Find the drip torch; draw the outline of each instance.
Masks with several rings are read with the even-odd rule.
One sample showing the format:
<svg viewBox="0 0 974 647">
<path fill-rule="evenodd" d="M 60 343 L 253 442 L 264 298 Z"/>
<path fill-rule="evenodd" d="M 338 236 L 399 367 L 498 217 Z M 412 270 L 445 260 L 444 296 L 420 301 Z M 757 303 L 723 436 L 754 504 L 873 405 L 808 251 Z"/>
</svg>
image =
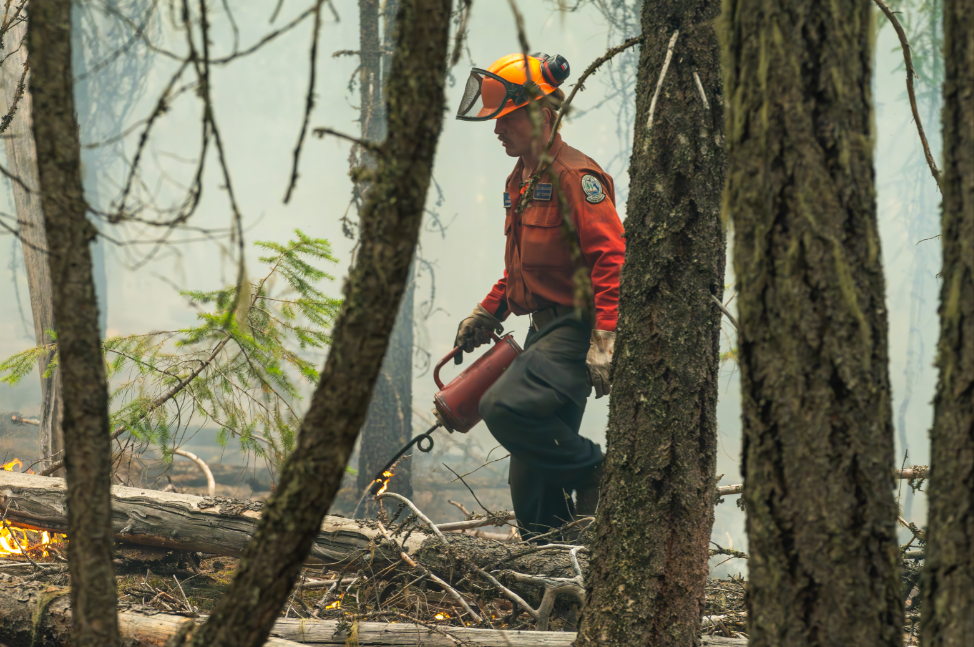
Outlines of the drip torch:
<svg viewBox="0 0 974 647">
<path fill-rule="evenodd" d="M 390 470 L 403 455 L 415 445 L 423 453 L 431 452 L 434 444 L 431 434 L 442 426 L 450 432 L 466 433 L 480 421 L 479 404 L 482 397 L 514 360 L 523 351 L 510 333 L 500 338 L 491 331 L 491 337 L 494 343 L 491 348 L 445 386 L 439 376 L 440 371 L 447 362 L 463 351 L 462 347 L 456 347 L 434 366 L 433 378 L 439 390 L 435 395 L 433 413 L 437 422 L 427 431 L 410 440 L 386 465 L 373 480 L 373 485 L 381 483 L 381 492 L 392 475 Z"/>
</svg>

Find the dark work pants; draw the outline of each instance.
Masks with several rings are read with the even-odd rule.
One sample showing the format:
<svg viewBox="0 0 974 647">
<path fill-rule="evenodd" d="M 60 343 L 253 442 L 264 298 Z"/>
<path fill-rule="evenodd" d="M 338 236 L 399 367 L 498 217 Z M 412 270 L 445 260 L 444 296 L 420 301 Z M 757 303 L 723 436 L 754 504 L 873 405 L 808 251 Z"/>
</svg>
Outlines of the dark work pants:
<svg viewBox="0 0 974 647">
<path fill-rule="evenodd" d="M 539 331 L 530 330 L 523 352 L 485 394 L 480 402 L 479 411 L 494 438 L 511 453 L 510 484 L 514 510 L 524 538 L 545 533 L 571 520 L 575 514 L 571 492 L 593 474 L 594 467 L 602 461 L 603 455 L 600 446 L 578 433 L 590 390 L 585 359 L 590 345 L 590 327 L 570 314 L 553 321 Z"/>
</svg>

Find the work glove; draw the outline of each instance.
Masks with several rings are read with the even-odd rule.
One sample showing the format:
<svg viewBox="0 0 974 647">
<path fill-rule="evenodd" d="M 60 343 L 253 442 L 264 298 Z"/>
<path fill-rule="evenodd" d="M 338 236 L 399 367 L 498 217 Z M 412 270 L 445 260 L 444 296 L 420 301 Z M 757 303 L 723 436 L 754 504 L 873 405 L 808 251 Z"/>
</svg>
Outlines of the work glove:
<svg viewBox="0 0 974 647">
<path fill-rule="evenodd" d="M 477 347 L 491 341 L 490 332 L 493 331 L 499 334 L 503 332 L 503 326 L 499 320 L 488 312 L 479 302 L 470 316 L 464 319 L 459 325 L 454 347 L 462 347 L 465 352 L 470 353 Z M 453 358 L 456 365 L 463 364 L 463 353 L 459 353 Z"/>
<path fill-rule="evenodd" d="M 593 330 L 591 336 L 591 343 L 586 360 L 590 381 L 595 391 L 595 397 L 600 398 L 611 393 L 611 386 L 610 371 L 616 336 L 615 331 Z"/>
</svg>

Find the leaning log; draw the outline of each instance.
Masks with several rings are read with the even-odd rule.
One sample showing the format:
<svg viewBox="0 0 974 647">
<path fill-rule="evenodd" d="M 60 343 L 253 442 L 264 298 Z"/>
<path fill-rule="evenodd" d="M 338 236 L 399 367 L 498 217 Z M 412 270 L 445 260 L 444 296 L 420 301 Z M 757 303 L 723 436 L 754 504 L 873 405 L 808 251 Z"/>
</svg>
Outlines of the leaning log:
<svg viewBox="0 0 974 647">
<path fill-rule="evenodd" d="M 525 574 L 559 578 L 575 576 L 566 550 L 545 550 L 517 556 L 530 548 L 517 548 L 508 543 L 449 533 L 445 544 L 431 534 L 416 531 L 395 538 L 402 548 L 383 539 L 374 522 L 326 515 L 308 561 L 329 566 L 349 565 L 353 568 L 396 563 L 402 549 L 439 577 L 452 583 L 462 578 L 471 564 L 486 570 L 505 569 Z M 189 495 L 148 489 L 113 486 L 111 490 L 115 540 L 136 544 L 230 556 L 241 555 L 255 529 L 262 506 L 260 502 Z M 64 479 L 0 471 L 0 513 L 5 513 L 7 521 L 19 527 L 63 533 L 67 530 L 66 487 Z M 539 592 L 529 587 L 518 592 L 540 601 Z M 587 554 L 579 556 L 582 569 L 587 568 Z"/>
<path fill-rule="evenodd" d="M 67 587 L 52 587 L 38 582 L 27 582 L 0 573 L 0 633 L 5 643 L 45 645 L 52 647 L 70 644 L 71 615 Z M 474 647 L 569 647 L 577 634 L 572 632 L 502 631 L 439 626 L 432 630 L 422 625 L 410 624 L 400 621 L 395 623 L 367 622 L 356 623 L 357 644 L 361 647 L 417 647 L 454 647 L 457 643 Z M 121 605 L 119 611 L 119 627 L 123 640 L 134 647 L 162 647 L 187 619 L 183 616 L 160 613 L 155 608 L 138 605 Z M 342 646 L 349 644 L 347 631 L 339 628 L 339 621 L 331 620 L 318 621 L 282 618 L 276 622 L 265 645 L 269 647 L 295 647 L 311 645 Z M 703 644 L 725 647 L 746 645 L 746 640 L 704 636 Z M 206 618 L 197 618 L 198 623 Z"/>
</svg>

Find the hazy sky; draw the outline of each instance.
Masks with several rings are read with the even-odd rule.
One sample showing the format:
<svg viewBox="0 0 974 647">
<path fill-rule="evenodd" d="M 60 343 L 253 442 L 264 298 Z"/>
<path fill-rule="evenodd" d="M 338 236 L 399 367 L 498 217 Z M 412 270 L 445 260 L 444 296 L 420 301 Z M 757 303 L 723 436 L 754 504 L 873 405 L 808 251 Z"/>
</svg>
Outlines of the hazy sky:
<svg viewBox="0 0 974 647">
<path fill-rule="evenodd" d="M 289 205 L 282 205 L 306 95 L 310 21 L 250 57 L 212 71 L 217 118 L 231 167 L 233 189 L 242 208 L 248 241 L 266 239 L 285 243 L 294 227 L 330 240 L 341 263 L 331 271 L 339 278 L 346 274 L 354 242 L 343 236 L 340 221 L 349 204 L 348 143 L 335 138 L 306 140 L 296 194 Z M 916 242 L 939 233 L 939 195 L 928 172 L 916 163 L 919 147 L 905 95 L 902 59 L 891 28 L 882 28 L 876 50 L 876 163 L 879 216 L 885 262 L 890 323 L 890 367 L 899 456 L 908 445 L 911 464 L 928 461 L 927 431 L 932 420 L 931 401 L 936 375 L 932 365 L 937 338 L 940 253 L 939 240 Z M 427 201 L 447 226 L 445 235 L 430 225 L 423 233 L 420 254 L 435 271 L 423 270 L 417 280 L 417 308 L 434 293 L 433 311 L 421 336 L 434 361 L 451 350 L 457 324 L 485 295 L 503 271 L 503 182 L 513 166 L 493 134 L 492 124 L 459 122 L 452 118 L 471 62 L 465 55 L 452 74 L 446 117 L 433 175 L 442 192 L 441 205 L 434 190 Z M 212 289 L 234 281 L 235 268 L 223 241 L 171 244 L 143 264 L 149 245 L 106 245 L 109 334 L 128 334 L 188 326 L 196 314 L 173 288 Z M 333 51 L 358 49 L 356 3 L 335 1 L 341 22 L 326 15 L 319 46 L 317 104 L 310 123 L 358 135 L 358 90 L 348 93 L 349 80 L 358 65 L 356 57 L 332 57 Z M 531 49 L 566 56 L 573 69 L 570 85 L 593 59 L 631 34 L 610 36 L 604 20 L 590 5 L 567 15 L 554 11 L 550 2 L 522 2 Z M 176 197 L 187 182 L 198 152 L 200 101 L 191 93 L 179 100 L 157 125 L 147 159 L 146 178 L 161 202 Z M 574 103 L 584 116 L 566 121 L 564 140 L 605 165 L 623 195 L 629 182 L 624 158 L 607 165 L 622 150 L 615 123 L 619 100 L 605 101 L 604 75 L 597 75 Z M 474 65 L 485 67 L 503 55 L 519 51 L 512 16 L 505 2 L 474 2 L 468 46 Z M 17 310 L 11 267 L 12 238 L 0 236 L 0 266 L 5 272 L 0 285 L 0 357 L 31 346 L 32 326 L 23 271 L 17 271 L 20 300 L 27 319 L 26 332 Z M 739 382 L 732 363 L 722 370 L 718 413 L 721 441 L 718 468 L 724 483 L 739 483 Z M 202 228 L 226 228 L 231 216 L 214 157 L 210 156 L 201 208 L 190 224 Z M 173 67 L 171 61 L 157 55 L 126 127 L 150 112 Z M 268 2 L 234 3 L 243 45 L 254 42 L 270 30 Z M 719 507 L 715 541 L 745 546 L 742 516 L 731 499 Z M 0 386 L 0 409 L 35 411 L 40 388 L 34 378 L 15 389 Z M 603 445 L 608 401 L 590 399 L 582 432 Z M 413 383 L 416 409 L 430 409 L 435 386 L 428 372 Z M 214 8 L 214 51 L 227 52 L 231 36 L 225 20 Z M 113 196 L 121 179 L 121 167 L 97 180 L 102 204 Z M 151 240 L 161 233 L 130 227 L 107 232 L 119 239 Z M 926 130 L 939 160 L 939 109 L 926 116 Z M 159 38 L 170 47 L 181 52 L 185 36 L 166 26 Z M 307 3 L 287 2 L 276 26 L 288 22 Z M 509 319 L 506 325 L 522 341 L 529 321 L 524 317 Z M 257 251 L 247 243 L 248 274 L 261 275 Z M 14 213 L 7 180 L 0 194 L 0 211 Z M 926 509 L 920 501 L 910 511 L 921 522 Z M 178 231 L 171 239 L 201 238 L 199 233 Z M 126 152 L 131 156 L 137 135 L 125 139 Z M 325 290 L 338 296 L 341 278 Z M 724 351 L 734 333 L 725 325 Z M 480 428 L 481 442 L 491 447 L 489 435 Z"/>
</svg>

